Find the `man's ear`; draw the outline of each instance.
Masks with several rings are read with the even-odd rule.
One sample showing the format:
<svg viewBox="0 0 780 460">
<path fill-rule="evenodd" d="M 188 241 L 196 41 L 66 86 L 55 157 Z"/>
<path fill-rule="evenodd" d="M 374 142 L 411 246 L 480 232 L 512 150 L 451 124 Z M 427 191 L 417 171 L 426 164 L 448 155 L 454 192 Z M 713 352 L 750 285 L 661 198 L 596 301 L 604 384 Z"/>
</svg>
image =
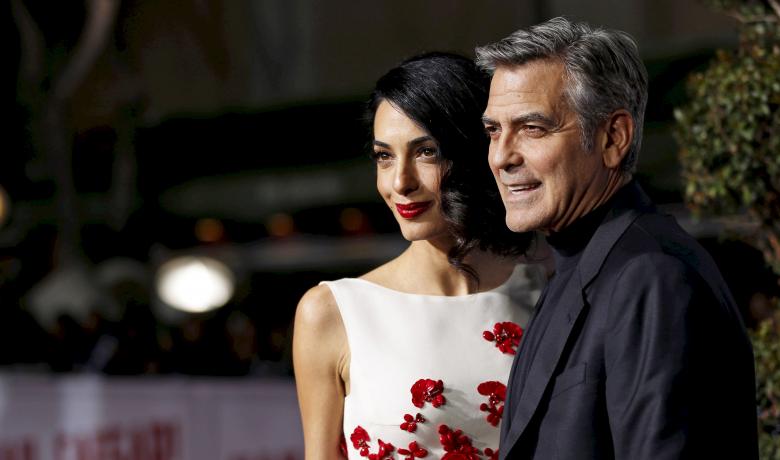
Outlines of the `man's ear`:
<svg viewBox="0 0 780 460">
<path fill-rule="evenodd" d="M 611 114 L 604 123 L 603 128 L 603 134 L 600 138 L 601 146 L 601 152 L 604 164 L 609 169 L 617 169 L 626 155 L 633 139 L 635 126 L 634 121 L 629 112 L 623 109 L 619 109 Z"/>
</svg>

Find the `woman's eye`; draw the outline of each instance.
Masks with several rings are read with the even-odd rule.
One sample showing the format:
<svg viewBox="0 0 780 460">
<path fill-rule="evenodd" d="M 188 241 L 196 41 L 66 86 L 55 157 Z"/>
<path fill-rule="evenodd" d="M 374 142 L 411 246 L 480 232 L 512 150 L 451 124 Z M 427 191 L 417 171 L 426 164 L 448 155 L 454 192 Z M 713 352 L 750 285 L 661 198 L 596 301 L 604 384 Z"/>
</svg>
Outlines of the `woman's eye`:
<svg viewBox="0 0 780 460">
<path fill-rule="evenodd" d="M 428 161 L 437 161 L 439 158 L 439 150 L 435 147 L 420 147 L 417 151 L 417 158 L 421 160 Z"/>
<path fill-rule="evenodd" d="M 371 155 L 373 161 L 379 165 L 385 165 L 392 161 L 393 157 L 389 152 L 385 151 L 374 151 Z"/>
<path fill-rule="evenodd" d="M 418 152 L 419 156 L 423 158 L 434 158 L 438 156 L 438 151 L 436 148 L 432 147 L 422 147 Z"/>
</svg>

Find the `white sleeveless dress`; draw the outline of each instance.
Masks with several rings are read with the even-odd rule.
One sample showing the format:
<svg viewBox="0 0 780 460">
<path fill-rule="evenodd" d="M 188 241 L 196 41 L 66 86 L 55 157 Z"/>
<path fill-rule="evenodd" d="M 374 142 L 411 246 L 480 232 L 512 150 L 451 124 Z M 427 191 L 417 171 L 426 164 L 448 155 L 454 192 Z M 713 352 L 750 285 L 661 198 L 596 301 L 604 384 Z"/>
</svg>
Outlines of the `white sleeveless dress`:
<svg viewBox="0 0 780 460">
<path fill-rule="evenodd" d="M 365 457 L 370 460 L 427 458 L 452 460 L 497 458 L 497 454 L 505 388 L 513 358 L 524 327 L 541 290 L 542 276 L 538 266 L 519 265 L 506 283 L 491 291 L 461 296 L 438 296 L 403 293 L 364 280 L 349 278 L 322 283 L 329 287 L 334 296 L 344 323 L 350 350 L 350 394 L 345 398 L 342 451 L 352 459 Z"/>
</svg>

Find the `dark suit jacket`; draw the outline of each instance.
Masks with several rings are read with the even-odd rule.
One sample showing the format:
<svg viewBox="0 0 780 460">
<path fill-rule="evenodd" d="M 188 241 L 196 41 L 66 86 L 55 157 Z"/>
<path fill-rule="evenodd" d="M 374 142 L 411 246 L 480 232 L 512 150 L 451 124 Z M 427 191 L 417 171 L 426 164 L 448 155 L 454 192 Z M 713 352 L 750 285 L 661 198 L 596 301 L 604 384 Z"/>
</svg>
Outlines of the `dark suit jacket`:
<svg viewBox="0 0 780 460">
<path fill-rule="evenodd" d="M 572 459 L 757 459 L 755 388 L 752 349 L 735 304 L 715 264 L 705 250 L 669 216 L 658 214 L 639 186 L 632 182 L 619 191 L 611 202 L 612 207 L 586 247 L 557 305 L 542 305 L 555 311 L 537 349 L 520 345 L 511 374 L 501 433 L 500 458 L 557 460 Z M 517 362 L 533 358 L 523 390 L 518 396 Z M 533 334 L 533 320 L 526 331 Z"/>
</svg>

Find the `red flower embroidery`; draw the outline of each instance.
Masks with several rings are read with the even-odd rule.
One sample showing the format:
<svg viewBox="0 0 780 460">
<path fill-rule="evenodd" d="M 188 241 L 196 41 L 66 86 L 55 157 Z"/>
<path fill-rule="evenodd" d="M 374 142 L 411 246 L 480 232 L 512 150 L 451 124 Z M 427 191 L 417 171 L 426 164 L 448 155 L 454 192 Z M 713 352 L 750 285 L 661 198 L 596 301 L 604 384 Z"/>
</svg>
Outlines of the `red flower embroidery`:
<svg viewBox="0 0 780 460">
<path fill-rule="evenodd" d="M 482 403 L 480 406 L 480 410 L 488 413 L 486 419 L 491 425 L 496 426 L 498 425 L 502 417 L 504 408 L 504 403 L 506 395 L 506 387 L 503 383 L 496 381 L 487 381 L 478 385 L 477 390 L 482 396 L 488 396 L 488 403 Z"/>
<path fill-rule="evenodd" d="M 391 443 L 385 443 L 380 439 L 378 440 L 379 448 L 377 453 L 368 455 L 368 460 L 383 460 L 391 457 L 392 453 L 395 449 Z"/>
<path fill-rule="evenodd" d="M 408 449 L 404 449 L 402 448 L 398 449 L 398 454 L 406 456 L 405 460 L 413 460 L 416 458 L 422 458 L 428 456 L 428 451 L 425 449 L 420 447 L 416 441 L 414 441 L 409 444 Z"/>
<path fill-rule="evenodd" d="M 444 456 L 442 456 L 442 460 L 471 460 L 471 457 L 468 456 L 459 452 L 446 452 Z"/>
<path fill-rule="evenodd" d="M 407 431 L 411 433 L 415 432 L 417 428 L 417 423 L 421 423 L 425 422 L 425 418 L 418 412 L 414 417 L 409 414 L 404 414 L 404 422 L 400 426 L 401 429 Z"/>
<path fill-rule="evenodd" d="M 458 429 L 454 431 L 444 424 L 439 426 L 440 442 L 446 452 L 441 460 L 480 460 L 481 451 L 472 446 L 470 438 L 463 434 L 462 430 Z"/>
<path fill-rule="evenodd" d="M 499 454 L 498 450 L 495 450 L 495 451 L 490 448 L 486 448 L 484 452 L 487 457 L 488 455 L 488 460 L 498 460 L 498 454 Z"/>
<path fill-rule="evenodd" d="M 368 442 L 371 439 L 365 429 L 360 426 L 357 426 L 351 435 L 350 438 L 354 448 L 359 450 L 361 456 L 365 457 L 369 455 L 369 446 Z"/>
<path fill-rule="evenodd" d="M 345 458 L 348 458 L 348 451 L 347 446 L 346 439 L 343 433 L 342 433 L 339 446 L 341 452 Z"/>
<path fill-rule="evenodd" d="M 502 353 L 515 355 L 516 349 L 523 335 L 523 330 L 520 326 L 513 322 L 499 322 L 494 325 L 493 332 L 487 331 L 483 331 L 483 338 L 488 341 L 496 341 L 496 346 Z"/>
<path fill-rule="evenodd" d="M 446 400 L 443 395 L 443 384 L 442 380 L 435 381 L 430 379 L 420 379 L 412 386 L 410 390 L 412 394 L 412 402 L 416 407 L 421 408 L 423 407 L 425 402 L 430 402 L 433 406 L 437 408 L 446 403 Z"/>
</svg>

